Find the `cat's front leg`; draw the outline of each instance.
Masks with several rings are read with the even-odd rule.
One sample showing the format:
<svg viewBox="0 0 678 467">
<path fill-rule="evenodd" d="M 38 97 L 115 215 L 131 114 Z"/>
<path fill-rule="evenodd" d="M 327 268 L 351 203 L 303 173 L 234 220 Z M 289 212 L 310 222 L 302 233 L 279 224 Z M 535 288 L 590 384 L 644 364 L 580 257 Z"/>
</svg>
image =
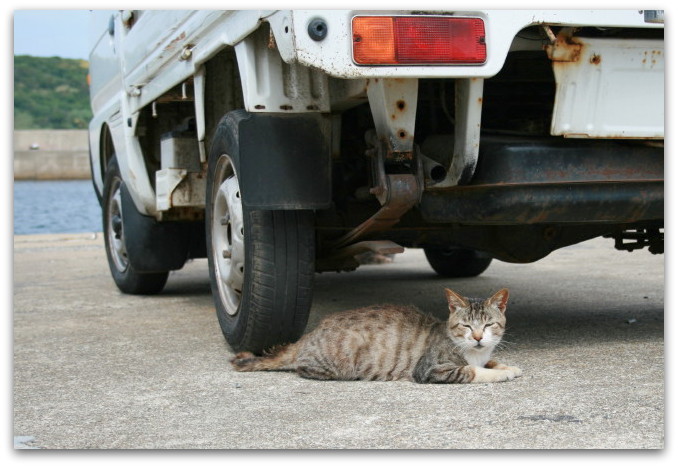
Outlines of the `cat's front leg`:
<svg viewBox="0 0 678 467">
<path fill-rule="evenodd" d="M 450 363 L 432 365 L 426 368 L 419 367 L 415 369 L 413 376 L 414 381 L 418 383 L 451 384 L 457 383 L 460 384 L 473 382 L 474 374 L 474 367 L 469 365 L 461 366 Z"/>
<path fill-rule="evenodd" d="M 502 382 L 511 380 L 515 378 L 516 376 L 512 370 L 504 369 L 491 369 L 478 367 L 474 367 L 474 377 L 471 383 L 485 383 Z"/>
<path fill-rule="evenodd" d="M 515 370 L 521 371 L 514 367 L 508 367 L 501 369 L 494 369 L 478 367 L 470 365 L 462 366 L 449 363 L 432 365 L 425 372 L 413 375 L 415 382 L 422 383 L 446 384 L 483 383 L 501 382 L 511 380 L 518 376 Z"/>
<path fill-rule="evenodd" d="M 520 377 L 523 373 L 521 369 L 517 367 L 511 366 L 506 365 L 493 360 L 491 360 L 486 363 L 485 368 L 490 369 L 502 370 L 506 370 L 511 371 L 514 375 L 514 377 Z"/>
</svg>

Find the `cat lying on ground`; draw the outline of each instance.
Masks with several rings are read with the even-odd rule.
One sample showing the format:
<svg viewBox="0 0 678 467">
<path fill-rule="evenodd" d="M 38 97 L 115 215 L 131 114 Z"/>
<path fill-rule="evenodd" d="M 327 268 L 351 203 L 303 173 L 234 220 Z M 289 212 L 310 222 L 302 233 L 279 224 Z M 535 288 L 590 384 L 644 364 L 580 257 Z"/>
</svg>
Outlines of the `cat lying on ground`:
<svg viewBox="0 0 678 467">
<path fill-rule="evenodd" d="M 277 347 L 260 357 L 248 352 L 239 352 L 231 362 L 236 371 L 284 370 L 297 372 L 302 377 L 323 380 L 406 380 L 421 383 L 484 383 L 506 381 L 521 376 L 523 370 L 498 363 L 490 359 L 492 351 L 501 341 L 506 324 L 505 311 L 509 294 L 507 289 L 502 289 L 488 299 L 465 298 L 445 288 L 450 314 L 446 323 L 424 314 L 415 307 L 388 305 L 370 307 L 332 314 L 323 319 L 315 329 L 294 343 Z"/>
</svg>

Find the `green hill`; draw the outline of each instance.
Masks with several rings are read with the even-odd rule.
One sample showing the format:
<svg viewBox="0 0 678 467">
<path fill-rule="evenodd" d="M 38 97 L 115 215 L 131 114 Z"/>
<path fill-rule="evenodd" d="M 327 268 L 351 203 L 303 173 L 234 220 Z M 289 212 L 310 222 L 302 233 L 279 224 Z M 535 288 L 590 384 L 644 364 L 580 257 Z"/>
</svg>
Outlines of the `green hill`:
<svg viewBox="0 0 678 467">
<path fill-rule="evenodd" d="M 21 55 L 14 57 L 14 129 L 75 129 L 86 128 L 91 117 L 89 101 L 89 89 L 87 84 L 88 62 L 84 60 L 66 59 L 55 57 L 46 58 Z"/>
</svg>

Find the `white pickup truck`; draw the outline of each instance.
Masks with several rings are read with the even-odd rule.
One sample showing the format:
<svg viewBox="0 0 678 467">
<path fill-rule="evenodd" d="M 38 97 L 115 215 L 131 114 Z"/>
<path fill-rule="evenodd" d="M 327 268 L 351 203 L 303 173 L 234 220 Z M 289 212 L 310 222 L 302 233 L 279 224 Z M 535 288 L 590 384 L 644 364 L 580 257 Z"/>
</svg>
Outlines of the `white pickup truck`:
<svg viewBox="0 0 678 467">
<path fill-rule="evenodd" d="M 207 256 L 217 315 L 226 340 L 236 350 L 258 351 L 299 337 L 307 323 L 315 272 L 355 270 L 363 253 L 394 254 L 406 248 L 422 248 L 434 271 L 446 277 L 467 277 L 481 274 L 493 259 L 521 263 L 535 262 L 555 249 L 600 236 L 613 238 L 617 249 L 663 253 L 664 191 L 664 15 L 662 10 L 294 11 L 123 11 L 93 12 L 93 44 L 90 61 L 92 119 L 89 129 L 93 183 L 102 206 L 107 255 L 114 282 L 124 293 L 160 293 L 171 270 L 180 269 L 188 259 Z"/>
</svg>

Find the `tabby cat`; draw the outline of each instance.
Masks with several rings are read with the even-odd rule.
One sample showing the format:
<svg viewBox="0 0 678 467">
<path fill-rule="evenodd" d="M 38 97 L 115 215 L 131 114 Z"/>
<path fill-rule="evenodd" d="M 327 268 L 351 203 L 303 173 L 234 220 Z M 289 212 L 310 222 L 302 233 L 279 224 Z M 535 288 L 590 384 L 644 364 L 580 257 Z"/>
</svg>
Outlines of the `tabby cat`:
<svg viewBox="0 0 678 467">
<path fill-rule="evenodd" d="M 447 322 L 441 321 L 423 313 L 414 307 L 389 305 L 375 306 L 333 314 L 323 319 L 316 328 L 295 343 L 277 347 L 260 357 L 248 352 L 239 352 L 231 362 L 236 371 L 286 370 L 296 371 L 301 377 L 324 380 L 406 380 L 421 383 L 484 383 L 506 381 L 522 375 L 522 369 L 504 365 L 490 359 L 493 349 L 499 344 L 505 329 L 505 311 L 509 294 L 507 289 L 502 289 L 488 299 L 465 298 L 445 288 L 450 313 Z"/>
</svg>

